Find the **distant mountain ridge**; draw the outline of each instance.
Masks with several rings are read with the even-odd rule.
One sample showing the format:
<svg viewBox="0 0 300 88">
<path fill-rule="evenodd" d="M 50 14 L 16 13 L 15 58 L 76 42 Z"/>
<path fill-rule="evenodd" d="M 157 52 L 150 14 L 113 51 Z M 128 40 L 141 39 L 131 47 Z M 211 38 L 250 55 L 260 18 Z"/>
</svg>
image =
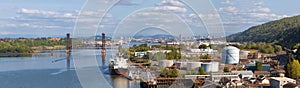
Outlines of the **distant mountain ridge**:
<svg viewBox="0 0 300 88">
<path fill-rule="evenodd" d="M 291 48 L 295 45 L 299 43 L 300 43 L 300 15 L 297 16 L 284 18 L 282 19 L 269 22 L 256 26 L 254 26 L 245 31 L 231 35 L 227 37 L 227 40 L 233 42 L 246 42 L 250 41 L 255 42 L 261 42 L 276 43 L 285 47 Z"/>
<path fill-rule="evenodd" d="M 176 37 L 168 34 L 157 34 L 155 35 L 137 35 L 133 37 L 136 38 L 154 38 L 152 39 L 161 38 L 172 38 Z"/>
</svg>

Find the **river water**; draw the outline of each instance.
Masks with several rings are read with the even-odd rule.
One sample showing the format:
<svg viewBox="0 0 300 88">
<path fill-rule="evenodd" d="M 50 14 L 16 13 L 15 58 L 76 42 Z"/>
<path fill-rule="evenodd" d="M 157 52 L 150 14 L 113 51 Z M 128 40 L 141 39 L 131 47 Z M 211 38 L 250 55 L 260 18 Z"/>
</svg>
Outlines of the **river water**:
<svg viewBox="0 0 300 88">
<path fill-rule="evenodd" d="M 40 54 L 34 54 L 30 57 L 0 57 L 0 88 L 81 88 L 83 87 L 77 75 L 76 70 L 89 70 L 89 67 L 80 68 L 80 69 L 74 67 L 73 57 L 67 58 L 65 50 L 57 50 L 52 53 L 48 52 L 38 53 Z M 118 88 L 139 88 L 139 82 L 135 81 L 130 81 L 123 77 L 117 76 L 112 76 L 108 74 L 108 62 L 111 57 L 111 55 L 117 52 L 117 50 L 105 50 L 107 51 L 105 56 L 102 56 L 101 49 L 98 50 L 88 49 L 83 51 L 88 52 L 81 55 L 83 57 L 76 57 L 76 59 L 83 59 L 83 60 L 91 58 L 96 58 L 97 63 L 99 63 L 99 68 L 101 72 L 100 76 L 103 76 L 104 79 L 93 79 L 86 81 L 92 85 L 96 84 L 99 86 L 89 86 L 95 88 L 105 88 L 109 87 Z M 93 80 L 101 80 L 97 82 Z M 88 76 L 90 75 L 85 75 Z"/>
</svg>

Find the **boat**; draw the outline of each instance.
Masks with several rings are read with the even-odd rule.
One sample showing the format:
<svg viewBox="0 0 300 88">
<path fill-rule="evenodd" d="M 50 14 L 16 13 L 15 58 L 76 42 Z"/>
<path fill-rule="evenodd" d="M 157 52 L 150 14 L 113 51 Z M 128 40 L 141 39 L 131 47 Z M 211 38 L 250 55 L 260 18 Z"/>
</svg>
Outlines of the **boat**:
<svg viewBox="0 0 300 88">
<path fill-rule="evenodd" d="M 120 56 L 115 56 L 117 57 L 113 57 L 110 62 L 109 67 L 110 71 L 109 69 L 111 75 L 127 75 L 128 73 L 128 67 L 127 60 L 129 59 L 124 59 L 124 58 Z"/>
</svg>

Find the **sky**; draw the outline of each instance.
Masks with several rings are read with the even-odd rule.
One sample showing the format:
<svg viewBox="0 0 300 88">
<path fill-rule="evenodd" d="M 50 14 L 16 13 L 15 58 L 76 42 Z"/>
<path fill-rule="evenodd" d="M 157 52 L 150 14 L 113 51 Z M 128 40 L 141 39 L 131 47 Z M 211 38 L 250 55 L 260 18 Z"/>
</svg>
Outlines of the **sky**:
<svg viewBox="0 0 300 88">
<path fill-rule="evenodd" d="M 0 4 L 0 38 L 6 38 L 11 37 L 15 38 L 20 37 L 61 37 L 68 33 L 72 33 L 79 13 L 86 2 L 86 0 L 12 0 L 3 0 Z M 249 0 L 211 0 L 211 2 L 220 17 L 224 27 L 225 35 L 228 35 L 244 31 L 253 26 L 259 25 L 266 22 L 292 16 L 300 15 L 300 5 L 296 5 L 300 2 L 297 0 Z M 137 15 L 135 12 L 144 11 L 144 14 L 158 9 L 167 11 L 175 14 L 181 20 L 193 31 L 195 35 L 205 36 L 209 35 L 206 28 L 199 17 L 209 18 L 215 16 L 199 14 L 197 16 L 188 6 L 179 0 L 122 0 L 111 8 L 106 15 L 101 24 L 94 26 L 99 26 L 98 32 L 100 33 L 104 32 L 111 36 L 119 26 L 126 23 L 121 21 L 128 20 L 131 22 L 144 23 L 145 21 L 150 22 L 155 18 L 160 18 L 154 15 L 151 19 L 142 18 L 146 16 Z M 165 21 L 155 21 L 161 24 L 176 26 L 175 27 L 174 31 L 181 32 L 182 28 L 175 25 L 167 19 L 159 19 Z M 136 16 L 141 16 L 133 20 L 135 21 L 130 21 L 130 17 L 134 18 Z M 129 30 L 136 26 L 127 27 Z M 150 8 L 153 10 L 147 11 L 144 10 Z M 127 26 L 135 25 L 134 23 Z"/>
</svg>

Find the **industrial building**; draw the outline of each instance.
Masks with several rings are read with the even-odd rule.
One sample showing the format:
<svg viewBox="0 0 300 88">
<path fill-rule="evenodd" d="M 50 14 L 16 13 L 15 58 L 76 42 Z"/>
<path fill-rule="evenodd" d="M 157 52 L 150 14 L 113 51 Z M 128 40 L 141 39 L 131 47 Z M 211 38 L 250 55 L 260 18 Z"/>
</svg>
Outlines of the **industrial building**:
<svg viewBox="0 0 300 88">
<path fill-rule="evenodd" d="M 245 68 L 248 70 L 255 71 L 256 69 L 256 65 L 254 64 L 246 64 Z M 270 64 L 262 64 L 262 71 L 268 71 L 272 70 L 270 66 Z"/>
<path fill-rule="evenodd" d="M 231 73 L 237 73 L 240 77 L 241 78 L 246 78 L 244 77 L 250 78 L 254 77 L 254 73 L 251 71 L 231 71 Z"/>
<path fill-rule="evenodd" d="M 199 69 L 201 66 L 201 62 L 187 62 L 187 70 L 190 70 L 199 71 Z"/>
<path fill-rule="evenodd" d="M 239 54 L 240 57 L 238 58 L 243 59 L 248 59 L 248 54 L 249 56 L 250 51 L 242 50 L 240 50 L 240 56 Z"/>
<path fill-rule="evenodd" d="M 238 64 L 239 62 L 239 54 L 240 50 L 237 48 L 233 46 L 226 46 L 226 47 L 222 49 L 222 63 L 227 64 Z"/>
<path fill-rule="evenodd" d="M 145 56 L 147 53 L 148 52 L 134 52 L 134 56 L 141 57 Z"/>
<path fill-rule="evenodd" d="M 238 80 L 239 82 L 240 79 L 237 73 L 225 73 L 221 72 L 223 73 L 220 72 L 218 73 L 211 73 L 210 76 L 210 80 L 217 83 L 221 80 L 219 79 L 226 78 L 227 78 L 231 80 L 231 81 L 234 80 Z"/>
<path fill-rule="evenodd" d="M 188 69 L 186 68 L 187 66 L 187 62 L 175 62 L 175 66 L 176 65 L 178 69 L 183 70 L 184 69 Z"/>
<path fill-rule="evenodd" d="M 205 69 L 203 70 L 206 72 L 218 72 L 219 70 L 219 62 L 203 62 L 205 63 L 201 63 L 201 67 Z"/>
<path fill-rule="evenodd" d="M 172 60 L 160 60 L 158 63 L 160 67 L 166 68 L 167 67 L 171 67 L 174 63 L 174 61 Z"/>
<path fill-rule="evenodd" d="M 214 54 L 218 52 L 217 50 L 209 49 L 189 49 L 188 51 L 184 52 L 182 52 L 182 55 L 186 57 L 196 57 L 202 55 L 210 54 Z"/>
<path fill-rule="evenodd" d="M 170 50 L 149 50 L 146 52 L 154 54 L 157 53 L 169 53 L 173 51 Z"/>
<path fill-rule="evenodd" d="M 273 88 L 283 88 L 284 85 L 288 83 L 292 83 L 296 84 L 296 80 L 290 78 L 284 77 L 271 77 L 270 80 L 270 87 Z"/>
</svg>

